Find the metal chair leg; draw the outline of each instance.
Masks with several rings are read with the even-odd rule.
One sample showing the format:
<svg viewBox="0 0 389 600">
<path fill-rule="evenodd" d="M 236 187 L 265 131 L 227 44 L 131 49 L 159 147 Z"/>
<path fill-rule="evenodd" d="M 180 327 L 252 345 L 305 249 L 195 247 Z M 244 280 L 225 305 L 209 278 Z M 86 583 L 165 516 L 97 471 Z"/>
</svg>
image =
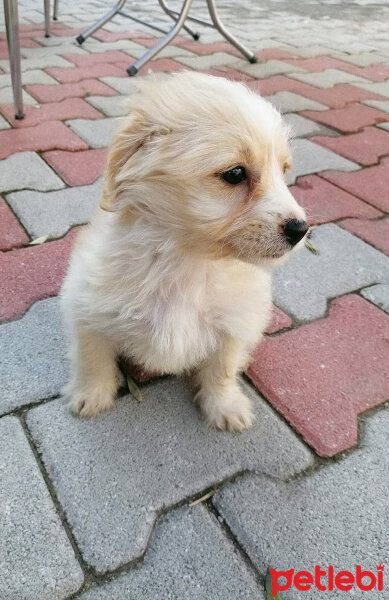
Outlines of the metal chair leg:
<svg viewBox="0 0 389 600">
<path fill-rule="evenodd" d="M 166 34 L 151 48 L 132 65 L 126 70 L 130 76 L 134 76 L 144 64 L 150 60 L 173 39 L 174 39 L 182 28 L 191 6 L 193 0 L 184 0 L 182 8 L 178 18 L 172 29 Z"/>
<path fill-rule="evenodd" d="M 115 6 L 109 11 L 98 21 L 90 27 L 82 34 L 78 35 L 76 38 L 77 42 L 81 45 L 84 41 L 111 19 L 119 12 L 126 2 L 126 0 L 119 0 Z"/>
<path fill-rule="evenodd" d="M 45 37 L 50 37 L 50 0 L 44 0 L 44 7 L 45 27 Z"/>
<path fill-rule="evenodd" d="M 54 0 L 53 9 L 53 20 L 57 21 L 58 19 L 58 0 Z"/>
<path fill-rule="evenodd" d="M 225 39 L 238 49 L 249 61 L 251 63 L 256 63 L 257 59 L 254 53 L 252 52 L 242 44 L 230 33 L 226 29 L 223 24 L 220 20 L 217 14 L 215 5 L 213 0 L 207 0 L 208 7 L 211 18 L 214 25 L 217 30 L 223 35 Z"/>
<path fill-rule="evenodd" d="M 170 16 L 174 21 L 178 20 L 174 13 L 170 9 L 166 3 L 165 0 L 158 0 L 161 7 L 168 16 Z M 193 37 L 193 39 L 197 41 L 200 37 L 199 33 L 192 30 L 189 26 L 184 24 L 183 27 L 187 33 Z"/>
<path fill-rule="evenodd" d="M 3 0 L 4 6 L 5 19 L 9 57 L 14 101 L 15 115 L 16 119 L 20 119 L 24 118 L 23 109 L 21 70 L 20 47 L 18 12 L 17 0 Z"/>
</svg>

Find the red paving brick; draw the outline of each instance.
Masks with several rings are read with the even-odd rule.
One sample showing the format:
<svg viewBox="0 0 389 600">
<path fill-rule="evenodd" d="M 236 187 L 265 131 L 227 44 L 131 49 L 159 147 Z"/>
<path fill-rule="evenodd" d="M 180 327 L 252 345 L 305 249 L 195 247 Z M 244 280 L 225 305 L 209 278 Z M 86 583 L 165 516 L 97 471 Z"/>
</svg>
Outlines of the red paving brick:
<svg viewBox="0 0 389 600">
<path fill-rule="evenodd" d="M 64 57 L 67 60 L 74 63 L 77 67 L 91 67 L 91 66 L 103 63 L 114 63 L 122 61 L 130 60 L 129 55 L 121 51 L 115 50 L 103 52 L 92 54 L 65 54 Z"/>
<path fill-rule="evenodd" d="M 185 70 L 190 70 L 189 67 L 171 59 L 167 58 L 161 58 L 149 62 L 141 68 L 138 72 L 139 74 L 144 75 L 148 74 L 150 72 L 156 73 L 161 72 L 177 72 Z M 130 66 L 133 61 L 129 56 L 128 61 L 127 67 Z"/>
<path fill-rule="evenodd" d="M 385 97 L 367 91 L 349 84 L 339 84 L 327 89 L 319 89 L 304 83 L 300 82 L 302 84 L 289 89 L 311 99 L 319 102 L 333 109 L 342 108 L 351 103 L 354 103 L 363 100 L 385 100 Z"/>
<path fill-rule="evenodd" d="M 32 127 L 28 127 L 20 129 L 12 129 L 0 131 L 0 160 L 16 152 L 27 151 L 43 151 L 55 149 L 74 151 L 87 149 L 88 145 L 60 121 L 51 121 Z"/>
<path fill-rule="evenodd" d="M 247 85 L 256 92 L 264 96 L 271 95 L 281 91 L 291 91 L 295 92 L 301 88 L 310 90 L 311 86 L 287 77 L 283 75 L 275 75 L 265 79 L 258 80 L 254 79 L 247 82 Z"/>
<path fill-rule="evenodd" d="M 379 162 L 379 158 L 389 154 L 389 133 L 376 127 L 368 127 L 357 133 L 345 136 L 333 137 L 329 137 L 319 136 L 311 138 L 314 141 L 353 161 L 365 166 L 370 166 Z"/>
<path fill-rule="evenodd" d="M 379 217 L 383 214 L 381 212 L 347 192 L 316 175 L 309 175 L 298 179 L 297 184 L 289 189 L 298 202 L 305 210 L 307 214 L 307 218 L 310 225 L 325 223 L 349 217 L 358 217 L 370 219 Z"/>
<path fill-rule="evenodd" d="M 105 147 L 78 152 L 54 151 L 45 152 L 42 156 L 45 160 L 61 177 L 69 186 L 79 186 L 92 184 L 98 177 L 102 175 L 104 170 L 108 151 Z"/>
<path fill-rule="evenodd" d="M 218 67 L 217 69 L 210 69 L 202 71 L 203 72 L 212 75 L 226 78 L 233 81 L 242 81 L 244 82 L 253 81 L 253 78 L 246 74 L 242 72 L 237 71 L 233 69 L 229 68 Z"/>
<path fill-rule="evenodd" d="M 177 37 L 172 41 L 171 45 L 183 48 L 197 55 L 210 55 L 219 52 L 224 52 L 241 57 L 241 53 L 228 43 L 222 41 L 211 43 L 202 43 L 201 41 L 197 41 L 181 37 Z M 156 43 L 157 39 L 153 37 L 143 38 L 139 39 L 139 43 L 148 48 L 152 47 Z"/>
<path fill-rule="evenodd" d="M 77 67 L 73 68 L 55 67 L 46 69 L 47 73 L 62 83 L 72 83 L 81 81 L 86 79 L 112 76 L 117 77 L 129 76 L 126 71 L 122 66 L 118 66 L 120 63 L 114 65 L 110 63 L 100 63 L 102 64 L 97 64 L 90 67 Z"/>
<path fill-rule="evenodd" d="M 361 219 L 351 218 L 340 222 L 339 225 L 346 229 L 350 232 L 359 237 L 379 250 L 389 255 L 389 217 L 373 221 L 366 219 Z"/>
<path fill-rule="evenodd" d="M 104 116 L 81 98 L 69 98 L 60 102 L 44 104 L 40 107 L 28 106 L 24 106 L 25 119 L 20 120 L 14 119 L 14 109 L 13 105 L 0 105 L 0 112 L 6 117 L 13 127 L 18 128 L 31 127 L 49 121 L 59 121 L 67 119 L 83 118 L 86 119 L 98 119 Z"/>
<path fill-rule="evenodd" d="M 325 179 L 334 183 L 342 188 L 381 210 L 389 213 L 389 158 L 384 158 L 379 165 L 366 168 L 359 171 L 345 173 L 336 171 L 329 171 L 319 174 Z"/>
<path fill-rule="evenodd" d="M 149 35 L 144 32 L 137 31 L 115 32 L 110 32 L 100 29 L 94 33 L 92 37 L 100 41 L 105 42 L 115 42 L 115 41 L 127 39 L 136 41 L 138 44 L 144 38 L 149 39 L 153 39 L 154 43 L 158 41 L 158 38 Z"/>
<path fill-rule="evenodd" d="M 0 275 L 2 280 L 8 284 L 0 287 L 0 322 L 18 318 L 36 301 L 52 296 L 57 295 L 67 267 L 71 246 L 77 231 L 81 228 L 77 228 L 68 233 L 63 239 L 46 243 L 40 246 L 32 246 L 0 254 Z"/>
<path fill-rule="evenodd" d="M 88 79 L 76 83 L 72 83 L 53 85 L 26 85 L 25 88 L 32 96 L 42 103 L 48 103 L 59 102 L 67 98 L 81 98 L 88 95 L 113 96 L 118 95 L 116 91 L 103 83 L 95 79 Z"/>
<path fill-rule="evenodd" d="M 302 115 L 317 122 L 327 125 L 346 133 L 356 132 L 364 127 L 387 121 L 389 121 L 389 114 L 385 113 L 374 108 L 357 103 L 354 103 L 340 109 L 336 109 L 325 111 L 305 111 L 301 112 Z"/>
<path fill-rule="evenodd" d="M 383 81 L 389 78 L 389 66 L 381 63 L 379 64 L 375 64 L 365 67 L 359 67 L 330 56 L 319 56 L 314 58 L 301 59 L 297 58 L 284 58 L 285 62 L 304 69 L 310 72 L 319 72 L 330 68 L 334 68 L 340 70 L 377 82 Z"/>
<path fill-rule="evenodd" d="M 289 316 L 276 306 L 273 305 L 272 315 L 270 323 L 266 329 L 266 333 L 271 334 L 283 329 L 288 328 L 292 326 L 292 320 Z"/>
<path fill-rule="evenodd" d="M 320 455 L 331 456 L 351 448 L 357 444 L 357 415 L 386 401 L 389 396 L 389 316 L 357 295 L 352 294 L 335 300 L 331 304 L 328 317 L 275 336 L 265 338 L 255 351 L 248 375 L 258 389 Z"/>
<path fill-rule="evenodd" d="M 9 250 L 15 247 L 21 246 L 29 242 L 29 238 L 13 213 L 4 200 L 0 197 L 0 251 Z"/>
</svg>

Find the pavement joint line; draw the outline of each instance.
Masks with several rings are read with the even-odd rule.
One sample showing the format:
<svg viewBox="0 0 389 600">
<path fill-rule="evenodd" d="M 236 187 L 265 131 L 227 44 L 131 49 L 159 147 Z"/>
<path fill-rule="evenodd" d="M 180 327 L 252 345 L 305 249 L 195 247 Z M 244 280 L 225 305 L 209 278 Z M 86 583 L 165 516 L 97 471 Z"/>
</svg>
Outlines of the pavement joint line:
<svg viewBox="0 0 389 600">
<path fill-rule="evenodd" d="M 6 192 L 1 194 L 1 196 L 6 205 L 13 215 L 25 233 L 31 242 L 32 240 L 31 236 L 25 227 L 20 220 L 19 216 L 15 213 L 13 209 L 10 205 L 6 198 L 6 194 L 9 192 Z M 15 249 L 16 248 L 12 247 L 6 250 L 2 250 L 1 252 L 8 252 Z M 24 247 L 28 247 L 28 243 L 26 246 L 21 246 L 22 248 Z"/>
<path fill-rule="evenodd" d="M 341 187 L 341 186 L 337 181 L 336 183 L 331 181 L 332 185 L 334 185 L 343 191 L 345 191 L 349 193 L 360 200 L 360 201 L 364 202 L 370 206 L 375 206 L 369 202 L 364 198 L 363 198 L 359 195 L 353 192 L 349 192 L 346 188 Z M 314 174 L 326 181 L 327 181 L 325 177 L 322 177 L 322 173 L 328 172 L 328 168 L 326 171 L 317 172 Z M 379 209 L 384 215 L 388 214 L 385 210 Z M 379 166 L 381 163 L 381 159 L 379 162 L 371 166 Z M 338 171 L 337 172 L 341 173 L 344 171 Z M 360 172 L 361 168 L 359 171 L 353 171 L 356 172 Z M 365 167 L 365 169 L 369 168 L 370 167 Z M 297 181 L 296 179 L 296 183 L 293 185 L 296 185 Z"/>
</svg>

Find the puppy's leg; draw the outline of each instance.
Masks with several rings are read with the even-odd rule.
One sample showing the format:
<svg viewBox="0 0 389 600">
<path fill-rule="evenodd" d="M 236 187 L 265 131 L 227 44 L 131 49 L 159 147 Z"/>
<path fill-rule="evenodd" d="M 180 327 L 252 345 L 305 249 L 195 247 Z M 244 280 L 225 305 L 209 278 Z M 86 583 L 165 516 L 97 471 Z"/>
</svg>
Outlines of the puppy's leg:
<svg viewBox="0 0 389 600">
<path fill-rule="evenodd" d="M 250 400 L 244 395 L 239 386 L 236 378 L 238 373 L 246 363 L 248 357 L 243 343 L 230 337 L 226 337 L 218 351 L 201 367 L 197 373 L 196 378 L 199 390 L 195 398 L 205 416 L 208 423 L 216 428 L 233 432 L 241 432 L 251 426 L 253 419 L 253 414 Z"/>
<path fill-rule="evenodd" d="M 64 391 L 73 412 L 83 417 L 93 417 L 113 407 L 114 399 L 118 386 L 118 369 L 116 363 L 114 350 L 111 344 L 101 333 L 78 326 L 71 349 L 72 379 Z"/>
</svg>

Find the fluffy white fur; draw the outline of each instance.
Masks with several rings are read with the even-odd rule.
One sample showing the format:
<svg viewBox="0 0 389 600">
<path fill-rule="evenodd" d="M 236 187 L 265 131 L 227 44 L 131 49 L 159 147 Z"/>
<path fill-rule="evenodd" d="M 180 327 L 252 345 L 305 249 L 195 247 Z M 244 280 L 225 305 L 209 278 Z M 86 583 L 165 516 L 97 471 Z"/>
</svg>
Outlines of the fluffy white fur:
<svg viewBox="0 0 389 600">
<path fill-rule="evenodd" d="M 237 375 L 247 362 L 250 352 L 258 342 L 268 322 L 271 308 L 270 269 L 292 250 L 281 229 L 287 219 L 305 219 L 304 213 L 290 194 L 284 180 L 284 170 L 290 166 L 287 134 L 278 112 L 267 102 L 241 84 L 201 74 L 184 73 L 160 79 L 139 82 L 139 91 L 130 98 L 129 114 L 113 141 L 108 160 L 102 201 L 90 224 L 78 237 L 62 292 L 62 302 L 71 340 L 70 352 L 72 372 L 67 391 L 72 410 L 82 416 L 93 416 L 112 407 L 119 380 L 117 357 L 121 355 L 148 371 L 174 374 L 193 372 L 197 388 L 196 399 L 208 422 L 221 429 L 240 431 L 250 427 L 253 417 L 250 402 L 238 386 Z M 245 167 L 248 179 L 234 187 L 223 180 L 220 174 L 239 165 Z"/>
</svg>

